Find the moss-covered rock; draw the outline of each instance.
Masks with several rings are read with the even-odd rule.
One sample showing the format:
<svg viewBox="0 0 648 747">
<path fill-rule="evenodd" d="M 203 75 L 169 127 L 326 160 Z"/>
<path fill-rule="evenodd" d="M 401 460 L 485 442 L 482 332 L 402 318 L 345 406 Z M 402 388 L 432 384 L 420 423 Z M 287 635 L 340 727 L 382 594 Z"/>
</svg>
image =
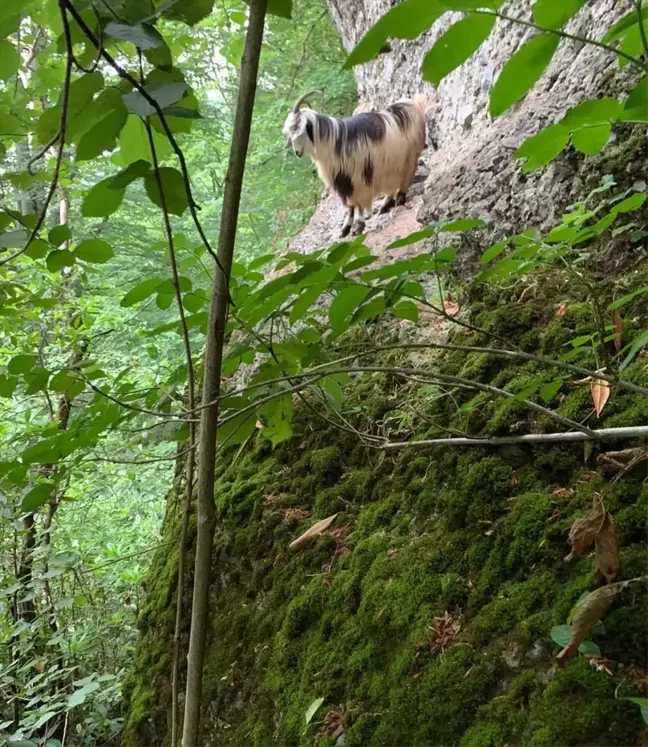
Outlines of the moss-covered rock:
<svg viewBox="0 0 648 747">
<path fill-rule="evenodd" d="M 602 491 L 616 522 L 621 561 L 620 579 L 645 574 L 648 495 L 643 472 L 628 472 L 612 483 L 603 463 L 581 445 L 545 444 L 404 451 L 382 459 L 348 433 L 317 420 L 310 410 L 296 408 L 294 438 L 272 451 L 260 436 L 231 464 L 224 458 L 218 466 L 215 499 L 219 520 L 216 538 L 210 644 L 204 683 L 204 744 L 311 745 L 327 712 L 336 712 L 345 729 L 345 745 L 454 745 L 480 747 L 513 745 L 640 745 L 644 732 L 638 708 L 615 697 L 615 692 L 639 694 L 627 674 L 631 667 L 646 667 L 645 591 L 638 588 L 616 601 L 605 620 L 605 633 L 595 636 L 604 656 L 613 661 L 610 677 L 581 655 L 558 670 L 550 628 L 564 622 L 581 594 L 596 587 L 591 559 L 581 556 L 567 562 L 569 527 L 590 508 L 593 494 Z M 425 411 L 409 419 L 413 438 L 442 435 L 439 425 L 481 436 L 557 430 L 553 420 L 524 406 L 525 397 L 597 427 L 648 422 L 646 399 L 615 388 L 600 418 L 595 422 L 588 385 L 569 386 L 568 377 L 537 362 L 448 351 L 428 358 L 443 373 L 467 377 L 521 396 L 502 400 L 459 389 L 444 397 L 417 398 L 413 390 L 382 374 L 361 377 L 345 390 L 346 403 L 363 406 L 356 427 L 402 420 L 412 402 Z M 161 706 L 163 723 L 171 618 L 175 585 L 173 552 L 156 557 L 144 619 L 145 631 L 127 694 L 129 744 L 144 744 L 154 734 L 145 725 Z M 566 313 L 556 316 L 545 297 L 518 304 L 483 289 L 473 289 L 473 322 L 548 356 L 560 355 L 574 338 L 592 328 L 592 309 L 580 298 L 569 299 Z M 288 544 L 315 521 L 338 512 L 333 530 L 299 553 L 289 553 Z M 648 386 L 645 363 L 639 359 L 626 371 L 627 378 Z M 483 345 L 485 338 L 472 330 L 456 336 L 455 342 Z M 324 704 L 308 727 L 304 717 L 310 703 L 321 696 Z M 309 519 L 285 521 L 289 507 L 310 511 Z M 547 398 L 541 395 L 544 384 L 558 381 Z M 453 629 L 447 638 L 438 637 L 444 623 Z M 331 738 L 319 733 L 320 745 L 333 744 Z"/>
</svg>

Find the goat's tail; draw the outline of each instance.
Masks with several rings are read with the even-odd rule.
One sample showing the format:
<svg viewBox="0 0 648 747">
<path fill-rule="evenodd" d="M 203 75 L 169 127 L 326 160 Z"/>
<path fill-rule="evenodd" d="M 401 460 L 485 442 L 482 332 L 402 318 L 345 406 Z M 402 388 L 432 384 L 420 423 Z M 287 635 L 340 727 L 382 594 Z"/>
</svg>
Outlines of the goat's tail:
<svg viewBox="0 0 648 747">
<path fill-rule="evenodd" d="M 425 117 L 427 111 L 428 105 L 428 100 L 426 96 L 422 94 L 418 94 L 413 97 L 413 101 L 416 107 L 420 110 L 421 114 Z"/>
</svg>

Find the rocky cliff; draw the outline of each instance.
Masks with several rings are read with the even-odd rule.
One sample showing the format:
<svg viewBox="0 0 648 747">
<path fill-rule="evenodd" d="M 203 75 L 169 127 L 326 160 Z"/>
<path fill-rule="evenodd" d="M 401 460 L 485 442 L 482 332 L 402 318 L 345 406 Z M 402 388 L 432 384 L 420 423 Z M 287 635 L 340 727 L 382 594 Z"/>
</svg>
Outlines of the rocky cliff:
<svg viewBox="0 0 648 747">
<path fill-rule="evenodd" d="M 564 624 L 578 598 L 597 584 L 591 560 L 583 555 L 567 563 L 569 529 L 601 492 L 616 524 L 621 580 L 644 574 L 648 561 L 645 522 L 648 494 L 642 469 L 611 475 L 597 455 L 572 444 L 449 449 L 389 456 L 365 448 L 352 432 L 327 425 L 305 408 L 296 407 L 293 438 L 273 450 L 262 437 L 218 460 L 215 499 L 219 516 L 213 563 L 213 603 L 204 690 L 203 745 L 427 745 L 471 747 L 625 746 L 646 744 L 639 710 L 621 697 L 642 695 L 647 676 L 645 588 L 614 605 L 595 637 L 602 655 L 577 657 L 564 668 L 557 667 L 551 627 Z M 392 42 L 392 51 L 355 71 L 362 103 L 378 107 L 398 96 L 424 90 L 429 94 L 431 147 L 426 152 L 409 204 L 370 222 L 367 243 L 387 261 L 389 242 L 434 218 L 481 217 L 492 222 L 480 244 L 460 247 L 469 261 L 485 242 L 530 225 L 544 227 L 607 173 L 626 186 L 645 177 L 646 131 L 617 130 L 617 141 L 592 160 L 569 150 L 548 168 L 525 177 L 512 156 L 519 143 L 583 98 L 617 90 L 626 74 L 602 52 L 566 41 L 536 89 L 510 112 L 492 122 L 487 113 L 488 91 L 502 66 L 527 35 L 500 23 L 487 47 L 434 90 L 420 82 L 419 63 L 448 20 L 417 41 Z M 411 439 L 452 431 L 494 436 L 541 431 L 547 425 L 512 399 L 480 401 L 461 388 L 448 397 L 426 394 L 388 374 L 356 380 L 344 390 L 345 408 L 358 415 L 358 429 Z M 548 273 L 533 285 L 507 288 L 467 287 L 461 301 L 466 321 L 529 351 L 557 358 L 572 339 L 592 331 L 590 291 L 567 286 L 558 273 Z M 142 622 L 143 634 L 127 693 L 126 745 L 168 744 L 169 652 L 172 635 L 177 556 L 164 549 L 154 560 Z M 492 356 L 451 352 L 418 360 L 443 373 L 515 391 L 556 375 L 532 361 L 521 364 Z M 390 0 L 328 0 L 330 11 L 348 50 L 391 4 Z M 343 212 L 335 197 L 328 195 L 294 245 L 303 252 L 329 245 L 336 238 Z M 597 424 L 600 428 L 648 423 L 648 401 L 615 391 Z M 592 423 L 590 387 L 563 384 L 550 405 L 567 418 Z M 572 33 L 597 35 L 621 10 L 613 0 L 595 0 L 572 21 Z M 306 551 L 291 554 L 290 543 L 317 520 L 336 514 L 335 525 Z M 644 295 L 626 307 L 626 332 L 647 327 L 648 313 Z M 626 376 L 648 387 L 645 359 L 636 359 Z M 476 347 L 490 342 L 486 335 L 465 331 L 452 341 Z M 646 269 L 624 279 L 624 294 L 648 284 Z M 175 537 L 178 523 L 171 500 L 165 536 Z M 393 366 L 409 360 L 406 354 L 387 353 L 380 360 Z M 582 365 L 597 366 L 593 354 Z M 426 250 L 420 243 L 403 251 Z"/>
<path fill-rule="evenodd" d="M 533 225 L 543 229 L 553 224 L 567 205 L 578 199 L 606 173 L 612 173 L 619 184 L 627 187 L 644 178 L 648 148 L 645 136 L 635 137 L 629 129 L 618 128 L 602 157 L 587 158 L 570 148 L 549 167 L 525 175 L 513 154 L 526 138 L 560 119 L 568 109 L 584 99 L 618 94 L 636 74 L 627 67 L 622 71 L 610 52 L 575 41 L 563 40 L 540 81 L 523 101 L 493 121 L 488 113 L 489 92 L 502 67 L 534 31 L 499 19 L 487 43 L 470 59 L 435 88 L 421 80 L 420 67 L 424 57 L 441 33 L 461 16 L 455 12 L 439 20 L 424 36 L 412 41 L 391 40 L 391 51 L 355 69 L 360 100 L 365 106 L 383 107 L 395 99 L 422 92 L 429 96 L 429 144 L 419 176 L 425 185 L 416 189 L 408 207 L 395 211 L 391 219 L 375 217 L 369 224 L 369 245 L 379 252 L 394 238 L 433 220 L 472 216 L 490 221 L 492 230 L 482 234 L 483 241 L 496 240 Z M 329 10 L 349 52 L 381 16 L 395 4 L 392 0 L 328 0 Z M 590 1 L 565 28 L 573 36 L 599 39 L 612 22 L 628 11 L 628 4 L 609 0 Z M 304 251 L 331 243 L 343 218 L 343 210 L 331 194 L 322 203 L 311 224 L 294 245 Z M 525 19 L 531 16 L 531 3 L 514 2 L 503 7 L 507 14 Z M 463 248 L 471 259 L 470 247 Z"/>
</svg>

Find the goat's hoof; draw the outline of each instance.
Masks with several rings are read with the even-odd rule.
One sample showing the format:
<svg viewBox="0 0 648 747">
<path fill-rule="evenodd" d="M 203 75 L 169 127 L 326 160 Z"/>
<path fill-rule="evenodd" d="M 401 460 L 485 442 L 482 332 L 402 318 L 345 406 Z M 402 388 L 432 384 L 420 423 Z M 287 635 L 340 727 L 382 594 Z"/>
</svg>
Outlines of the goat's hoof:
<svg viewBox="0 0 648 747">
<path fill-rule="evenodd" d="M 340 235 L 341 238 L 348 236 L 351 230 L 351 225 L 344 225 L 341 230 Z"/>
<path fill-rule="evenodd" d="M 385 214 L 389 212 L 395 205 L 396 204 L 393 198 L 387 202 L 382 204 L 379 210 L 379 214 Z"/>
<path fill-rule="evenodd" d="M 403 192 L 399 192 L 397 196 L 395 202 L 396 206 L 401 206 L 405 205 L 407 194 Z"/>
<path fill-rule="evenodd" d="M 358 236 L 358 235 L 362 235 L 365 231 L 365 222 L 361 221 L 359 221 L 354 225 L 353 230 L 353 235 Z"/>
</svg>

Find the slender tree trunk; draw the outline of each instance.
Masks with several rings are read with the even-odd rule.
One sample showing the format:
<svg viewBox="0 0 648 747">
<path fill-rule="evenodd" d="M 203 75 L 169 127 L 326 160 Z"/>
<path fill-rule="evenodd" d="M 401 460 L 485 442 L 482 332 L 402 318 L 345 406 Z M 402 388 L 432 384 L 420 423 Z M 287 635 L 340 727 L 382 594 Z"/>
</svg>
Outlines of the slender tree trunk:
<svg viewBox="0 0 648 747">
<path fill-rule="evenodd" d="M 217 269 L 212 290 L 209 322 L 205 357 L 202 404 L 215 403 L 202 410 L 199 447 L 197 513 L 197 535 L 191 627 L 189 646 L 186 694 L 182 747 L 198 747 L 202 681 L 207 632 L 213 541 L 215 525 L 214 496 L 215 457 L 221 373 L 232 261 L 236 235 L 240 198 L 248 147 L 267 4 L 267 0 L 251 0 L 249 20 L 240 74 L 240 83 L 230 156 L 225 186 L 219 238 L 218 255 L 222 269 Z"/>
</svg>

